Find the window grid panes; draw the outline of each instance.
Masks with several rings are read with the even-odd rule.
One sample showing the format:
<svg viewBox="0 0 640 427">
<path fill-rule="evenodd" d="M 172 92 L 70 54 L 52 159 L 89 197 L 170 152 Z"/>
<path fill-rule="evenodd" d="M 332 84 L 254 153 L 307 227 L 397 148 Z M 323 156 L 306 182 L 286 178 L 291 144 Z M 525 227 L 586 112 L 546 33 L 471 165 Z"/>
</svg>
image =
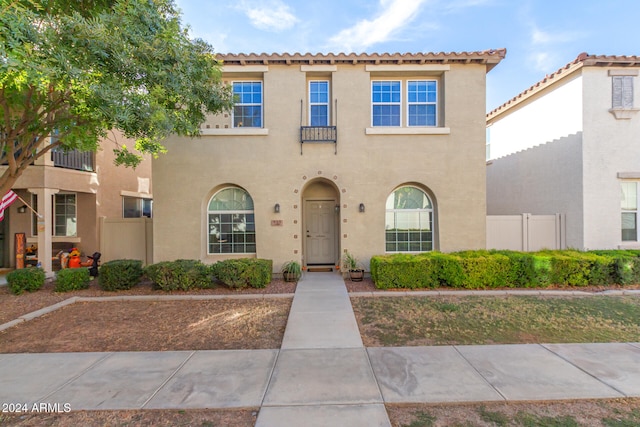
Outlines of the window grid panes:
<svg viewBox="0 0 640 427">
<path fill-rule="evenodd" d="M 433 250 L 433 208 L 429 197 L 421 190 L 415 187 L 401 187 L 393 192 L 388 198 L 386 205 L 385 232 L 386 252 L 423 252 Z"/>
<path fill-rule="evenodd" d="M 256 253 L 255 220 L 253 209 L 253 201 L 247 192 L 238 188 L 227 188 L 217 193 L 210 201 L 208 211 L 208 254 L 241 253 Z"/>
<path fill-rule="evenodd" d="M 54 197 L 54 236 L 77 236 L 76 206 L 76 194 L 56 194 Z"/>
<path fill-rule="evenodd" d="M 329 81 L 310 81 L 309 84 L 310 122 L 309 120 L 310 126 L 329 126 Z"/>
<path fill-rule="evenodd" d="M 262 82 L 258 81 L 246 81 L 244 82 L 233 82 L 233 92 L 235 99 L 235 103 L 233 111 L 233 127 L 262 127 Z"/>
<path fill-rule="evenodd" d="M 401 81 L 372 81 L 372 126 L 401 126 L 401 118 L 400 114 L 401 108 Z"/>
<path fill-rule="evenodd" d="M 621 241 L 638 241 L 637 226 L 637 211 L 638 189 L 637 182 L 621 182 Z"/>
<path fill-rule="evenodd" d="M 436 126 L 437 120 L 436 114 L 437 108 L 437 82 L 434 80 L 422 80 L 420 81 L 407 81 L 407 88 L 408 118 L 408 126 Z"/>
</svg>

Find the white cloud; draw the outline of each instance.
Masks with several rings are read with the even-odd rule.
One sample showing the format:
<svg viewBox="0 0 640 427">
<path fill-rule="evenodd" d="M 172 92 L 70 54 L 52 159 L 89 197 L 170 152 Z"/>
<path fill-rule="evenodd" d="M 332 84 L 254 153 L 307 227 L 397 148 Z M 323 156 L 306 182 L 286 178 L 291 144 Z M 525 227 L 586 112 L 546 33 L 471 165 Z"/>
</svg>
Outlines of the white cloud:
<svg viewBox="0 0 640 427">
<path fill-rule="evenodd" d="M 292 27 L 298 22 L 298 18 L 292 13 L 288 5 L 279 0 L 270 0 L 265 2 L 261 1 L 241 1 L 239 7 L 247 16 L 250 20 L 252 25 L 257 28 L 262 30 L 269 31 L 278 32 L 286 30 Z"/>
<path fill-rule="evenodd" d="M 340 51 L 353 52 L 360 52 L 375 44 L 389 40 L 392 36 L 413 20 L 417 15 L 421 5 L 427 0 L 380 0 L 380 5 L 383 9 L 373 20 L 361 20 L 352 27 L 341 31 L 335 36 L 330 39 L 330 43 Z"/>
<path fill-rule="evenodd" d="M 574 41 L 580 38 L 582 34 L 575 32 L 569 32 L 565 31 L 552 33 L 544 31 L 540 29 L 535 26 L 533 26 L 531 33 L 531 41 L 533 45 L 549 44 L 562 43 L 566 43 Z"/>
</svg>

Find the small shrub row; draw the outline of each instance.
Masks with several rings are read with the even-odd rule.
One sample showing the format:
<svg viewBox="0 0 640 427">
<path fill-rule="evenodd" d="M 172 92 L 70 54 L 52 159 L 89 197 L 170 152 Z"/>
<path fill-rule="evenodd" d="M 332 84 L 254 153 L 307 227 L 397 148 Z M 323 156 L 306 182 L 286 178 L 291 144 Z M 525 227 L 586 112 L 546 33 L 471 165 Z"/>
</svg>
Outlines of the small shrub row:
<svg viewBox="0 0 640 427">
<path fill-rule="evenodd" d="M 86 289 L 89 287 L 90 279 L 89 269 L 85 268 L 68 268 L 60 270 L 56 273 L 55 288 L 55 292 L 66 292 L 76 290 Z"/>
<path fill-rule="evenodd" d="M 184 290 L 215 287 L 212 276 L 212 269 L 198 260 L 176 260 L 161 262 L 147 266 L 144 270 L 144 275 L 153 282 L 154 286 L 165 291 Z"/>
<path fill-rule="evenodd" d="M 122 259 L 124 260 L 115 260 L 109 261 L 101 265 L 98 278 L 100 287 L 104 290 L 109 291 L 127 290 L 138 284 L 143 274 L 142 261 L 136 260 Z"/>
<path fill-rule="evenodd" d="M 450 253 L 431 252 L 413 255 L 407 254 L 399 254 L 376 256 L 371 259 L 371 274 L 376 286 L 381 289 L 396 288 L 432 288 L 440 286 L 473 289 L 512 287 L 524 288 L 545 287 L 552 285 L 569 286 L 605 285 L 616 284 L 623 285 L 640 283 L 640 251 L 596 251 L 582 252 L 573 250 L 557 251 L 543 251 L 532 253 L 509 251 L 487 251 L 482 250 Z"/>
<path fill-rule="evenodd" d="M 28 292 L 32 292 L 36 291 L 42 287 L 45 281 L 45 271 L 41 268 L 31 267 L 29 268 L 19 269 L 12 271 L 7 274 L 7 281 L 10 291 L 14 294 L 19 295 L 26 291 Z"/>
<path fill-rule="evenodd" d="M 273 265 L 272 260 L 262 259 L 257 259 L 244 258 L 240 259 L 231 259 L 218 262 L 211 266 L 212 272 L 215 277 L 224 284 L 229 287 L 239 289 L 247 287 L 260 288 L 266 287 L 272 281 L 272 271 Z"/>
</svg>

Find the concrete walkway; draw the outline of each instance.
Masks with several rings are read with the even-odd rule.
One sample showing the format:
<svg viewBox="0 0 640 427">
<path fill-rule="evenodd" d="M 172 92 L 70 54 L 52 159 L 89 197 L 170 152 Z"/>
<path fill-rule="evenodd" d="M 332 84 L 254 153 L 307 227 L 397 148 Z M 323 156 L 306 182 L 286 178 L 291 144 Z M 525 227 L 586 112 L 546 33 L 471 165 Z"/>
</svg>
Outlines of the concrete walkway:
<svg viewBox="0 0 640 427">
<path fill-rule="evenodd" d="M 308 273 L 297 287 L 281 349 L 266 350 L 23 354 L 0 354 L 0 403 L 27 403 L 71 404 L 71 410 L 116 409 L 164 409 L 261 407 L 256 425 L 262 427 L 287 425 L 314 426 L 390 426 L 384 403 L 522 401 L 630 397 L 640 397 L 640 343 L 407 347 L 397 348 L 364 348 L 343 281 L 337 273 Z"/>
</svg>

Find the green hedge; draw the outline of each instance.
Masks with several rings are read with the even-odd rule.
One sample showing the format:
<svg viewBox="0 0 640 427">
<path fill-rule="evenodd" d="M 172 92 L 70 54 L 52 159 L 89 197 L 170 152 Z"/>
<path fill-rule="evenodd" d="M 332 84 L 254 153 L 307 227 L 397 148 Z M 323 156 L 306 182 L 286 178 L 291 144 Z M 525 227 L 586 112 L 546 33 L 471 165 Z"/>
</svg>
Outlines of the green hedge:
<svg viewBox="0 0 640 427">
<path fill-rule="evenodd" d="M 522 288 L 545 287 L 552 285 L 567 286 L 609 285 L 614 284 L 624 285 L 640 283 L 640 251 L 621 251 L 609 250 L 583 252 L 571 250 L 528 253 L 512 251 L 490 251 L 481 250 L 450 253 L 431 252 L 419 254 L 397 254 L 372 257 L 370 265 L 372 278 L 377 288 L 383 289 L 396 288 L 433 288 L 437 286 L 473 289 L 512 287 Z"/>
<path fill-rule="evenodd" d="M 61 270 L 56 273 L 55 290 L 57 292 L 66 292 L 75 290 L 88 289 L 90 281 L 90 276 L 88 268 L 67 268 Z"/>
<path fill-rule="evenodd" d="M 7 274 L 7 280 L 8 286 L 11 292 L 17 295 L 21 295 L 24 291 L 31 292 L 36 291 L 42 287 L 46 278 L 44 270 L 42 268 L 30 267 L 29 268 L 19 269 L 12 271 Z"/>
<path fill-rule="evenodd" d="M 272 281 L 272 272 L 273 264 L 272 260 L 247 258 L 233 259 L 218 262 L 211 267 L 213 273 L 221 282 L 230 287 L 239 289 L 247 287 L 260 288 L 266 287 Z"/>
<path fill-rule="evenodd" d="M 100 268 L 98 277 L 100 286 L 103 290 L 110 291 L 127 290 L 138 284 L 143 274 L 142 263 L 140 260 L 131 260 L 126 259 L 122 260 L 114 260 L 104 263 Z"/>
<path fill-rule="evenodd" d="M 144 272 L 145 276 L 150 279 L 157 288 L 167 291 L 178 290 L 185 290 L 201 288 L 210 288 L 215 286 L 212 277 L 212 269 L 198 260 L 177 260 L 175 261 L 167 261 L 154 264 L 145 267 Z"/>
</svg>

